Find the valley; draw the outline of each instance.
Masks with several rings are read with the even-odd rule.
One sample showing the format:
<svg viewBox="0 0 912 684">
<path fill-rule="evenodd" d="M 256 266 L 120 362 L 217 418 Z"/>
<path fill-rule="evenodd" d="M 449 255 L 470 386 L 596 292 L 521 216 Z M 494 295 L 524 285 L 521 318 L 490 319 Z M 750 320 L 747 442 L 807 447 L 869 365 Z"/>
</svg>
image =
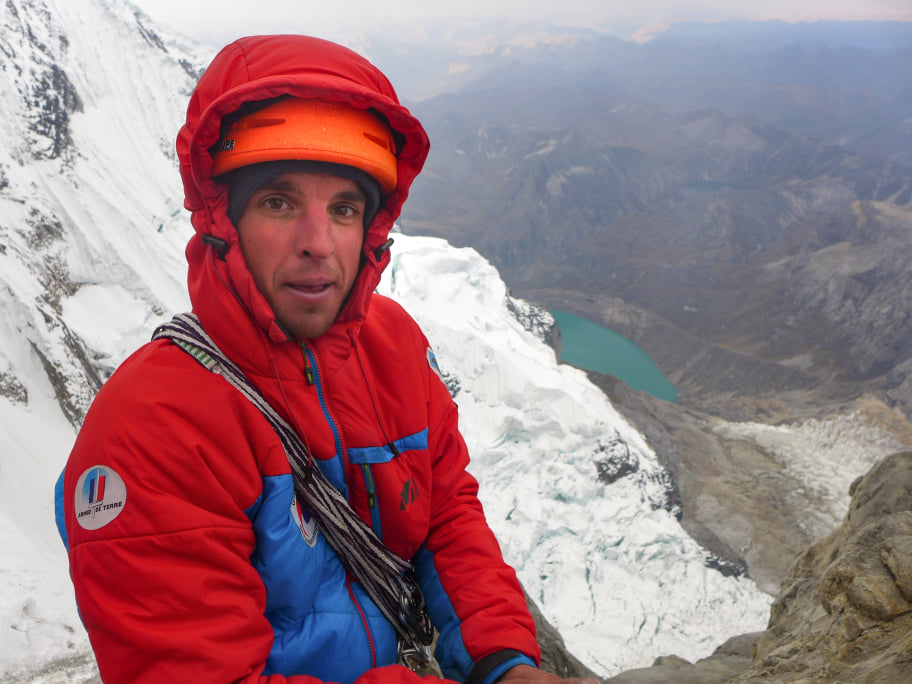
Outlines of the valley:
<svg viewBox="0 0 912 684">
<path fill-rule="evenodd" d="M 775 75 L 775 55 L 749 54 L 729 45 L 730 56 L 753 62 L 764 75 L 762 87 L 781 107 L 749 108 L 744 80 L 718 78 L 720 68 L 690 64 L 687 82 L 717 108 L 690 109 L 657 85 L 668 70 L 655 47 L 654 61 L 642 50 L 636 84 L 608 63 L 577 72 L 542 61 L 505 67 L 456 94 L 443 95 L 415 104 L 435 143 L 424 176 L 418 180 L 402 218 L 402 232 L 442 236 L 455 245 L 475 247 L 499 269 L 512 294 L 546 309 L 569 312 L 622 334 L 644 349 L 681 393 L 676 404 L 660 401 L 608 376 L 589 375 L 628 419 L 641 430 L 674 480 L 682 503 L 681 524 L 731 572 L 747 574 L 774 596 L 795 554 L 837 524 L 848 503 L 848 484 L 883 455 L 912 447 L 912 180 L 907 137 L 897 136 L 890 154 L 859 144 L 864 153 L 843 143 L 864 138 L 860 95 L 852 112 L 834 105 L 823 128 L 819 103 L 837 91 L 827 78 L 803 72 L 806 100 L 788 98 L 790 74 Z M 867 53 L 857 66 L 860 80 L 840 86 L 844 91 L 888 90 L 904 51 Z M 814 450 L 824 458 L 803 474 L 788 465 L 801 460 L 802 448 Z M 909 96 L 901 87 L 887 95 L 902 110 Z M 839 143 L 822 136 L 839 127 L 844 131 Z M 764 439 L 764 428 L 780 431 L 775 440 Z M 811 487 L 813 478 L 828 479 L 829 486 Z M 831 468 L 845 474 L 837 481 L 827 477 Z"/>
</svg>

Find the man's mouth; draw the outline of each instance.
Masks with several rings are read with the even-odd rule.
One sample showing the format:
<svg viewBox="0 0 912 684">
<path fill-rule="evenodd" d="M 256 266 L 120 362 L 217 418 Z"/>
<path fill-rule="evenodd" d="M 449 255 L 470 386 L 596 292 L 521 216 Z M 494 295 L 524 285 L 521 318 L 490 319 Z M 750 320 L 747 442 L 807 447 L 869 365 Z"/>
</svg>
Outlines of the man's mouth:
<svg viewBox="0 0 912 684">
<path fill-rule="evenodd" d="M 286 287 L 295 293 L 307 296 L 318 296 L 327 293 L 333 286 L 333 281 L 325 278 L 316 278 L 312 279 L 306 279 L 290 281 L 286 283 Z"/>
<path fill-rule="evenodd" d="M 318 293 L 327 289 L 331 286 L 330 283 L 310 284 L 290 283 L 289 287 L 298 291 L 310 293 Z"/>
</svg>

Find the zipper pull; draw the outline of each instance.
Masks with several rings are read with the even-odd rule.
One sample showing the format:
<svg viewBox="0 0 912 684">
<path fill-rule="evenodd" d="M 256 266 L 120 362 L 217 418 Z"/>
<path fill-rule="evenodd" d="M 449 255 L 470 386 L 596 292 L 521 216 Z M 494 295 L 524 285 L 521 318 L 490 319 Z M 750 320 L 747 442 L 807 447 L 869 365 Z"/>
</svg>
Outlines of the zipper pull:
<svg viewBox="0 0 912 684">
<path fill-rule="evenodd" d="M 361 466 L 364 474 L 367 488 L 368 505 L 370 509 L 374 508 L 376 503 L 375 492 L 372 475 L 368 464 L 362 464 Z"/>
<path fill-rule="evenodd" d="M 313 368 L 310 362 L 306 347 L 306 343 L 302 340 L 301 345 L 302 352 L 303 354 L 304 366 L 303 370 L 307 384 L 311 386 L 315 385 L 315 380 Z"/>
</svg>

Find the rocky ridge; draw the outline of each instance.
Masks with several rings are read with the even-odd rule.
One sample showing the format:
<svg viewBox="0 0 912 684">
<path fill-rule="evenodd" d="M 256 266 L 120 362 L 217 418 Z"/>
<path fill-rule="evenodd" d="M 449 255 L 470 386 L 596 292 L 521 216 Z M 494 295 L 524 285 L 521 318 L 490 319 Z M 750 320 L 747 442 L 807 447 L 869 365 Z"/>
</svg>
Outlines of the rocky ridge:
<svg viewBox="0 0 912 684">
<path fill-rule="evenodd" d="M 795 681 L 796 674 L 808 679 L 861 682 L 900 682 L 912 676 L 912 453 L 906 452 L 886 458 L 851 486 L 852 504 L 841 526 L 813 544 L 799 556 L 783 582 L 783 588 L 771 610 L 770 624 L 759 640 L 750 670 L 735 680 L 740 684 L 756 681 L 775 682 Z"/>
</svg>

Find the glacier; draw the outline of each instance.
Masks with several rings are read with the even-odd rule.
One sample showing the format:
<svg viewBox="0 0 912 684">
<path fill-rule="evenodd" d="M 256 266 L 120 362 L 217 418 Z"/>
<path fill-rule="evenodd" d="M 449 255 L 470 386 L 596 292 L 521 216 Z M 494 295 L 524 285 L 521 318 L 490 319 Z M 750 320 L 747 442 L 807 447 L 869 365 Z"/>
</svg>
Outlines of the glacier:
<svg viewBox="0 0 912 684">
<path fill-rule="evenodd" d="M 668 498 L 668 479 L 651 448 L 580 369 L 557 363 L 554 350 L 519 321 L 507 289 L 494 267 L 471 248 L 455 248 L 435 238 L 396 235 L 392 259 L 379 290 L 401 302 L 425 330 L 444 373 L 458 377 L 460 426 L 472 454 L 471 472 L 480 480 L 480 494 L 489 522 L 527 591 L 561 633 L 570 651 L 600 675 L 648 665 L 659 655 L 675 654 L 693 661 L 709 655 L 726 636 L 764 629 L 771 600 L 749 580 L 726 576 L 706 566 L 707 554 L 680 527 Z M 608 483 L 599 477 L 600 467 L 620 460 L 628 473 Z"/>
<path fill-rule="evenodd" d="M 0 634 L 0 682 L 85 682 L 94 676 L 90 648 L 75 607 L 63 547 L 54 528 L 52 489 L 75 437 L 78 420 L 99 383 L 164 320 L 187 307 L 183 250 L 190 232 L 172 145 L 196 76 L 212 51 L 154 25 L 126 0 L 9 0 L 0 10 L 0 47 L 6 56 L 0 67 L 0 110 L 7 125 L 0 132 L 0 471 Z M 707 554 L 680 528 L 668 493 L 669 481 L 650 447 L 581 371 L 561 364 L 530 322 L 547 327 L 547 314 L 511 298 L 495 269 L 474 250 L 455 248 L 440 240 L 396 234 L 392 260 L 379 289 L 402 303 L 426 330 L 460 408 L 460 420 L 487 515 L 509 561 L 573 653 L 602 676 L 649 664 L 659 655 L 676 654 L 691 660 L 706 656 L 729 635 L 763 629 L 771 600 L 746 578 L 727 577 L 707 566 Z"/>
</svg>

